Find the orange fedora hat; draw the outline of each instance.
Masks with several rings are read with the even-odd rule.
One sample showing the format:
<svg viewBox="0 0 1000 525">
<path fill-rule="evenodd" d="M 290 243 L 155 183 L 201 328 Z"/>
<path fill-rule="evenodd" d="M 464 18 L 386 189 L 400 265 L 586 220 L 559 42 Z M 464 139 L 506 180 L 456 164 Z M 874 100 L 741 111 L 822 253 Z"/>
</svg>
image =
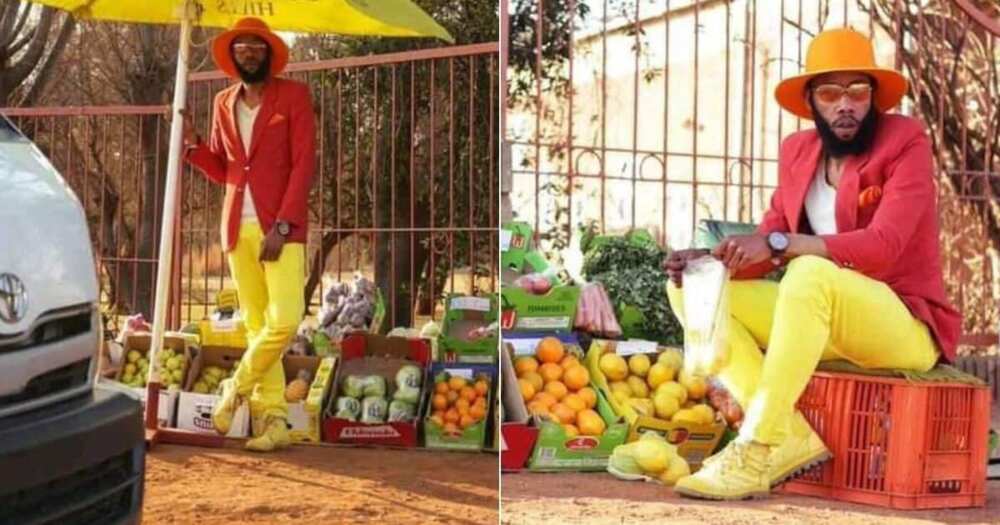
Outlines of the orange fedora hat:
<svg viewBox="0 0 1000 525">
<path fill-rule="evenodd" d="M 873 103 L 880 112 L 884 112 L 896 106 L 906 93 L 908 84 L 902 74 L 894 70 L 877 67 L 875 62 L 873 46 L 869 39 L 850 28 L 825 30 L 817 35 L 809 45 L 806 58 L 805 73 L 781 81 L 775 91 L 775 98 L 781 107 L 802 118 L 811 119 L 812 113 L 806 98 L 805 91 L 809 81 L 819 75 L 837 72 L 854 72 L 866 74 L 874 78 L 877 83 Z"/>
<path fill-rule="evenodd" d="M 270 73 L 273 77 L 283 71 L 288 62 L 289 52 L 287 45 L 278 35 L 272 32 L 264 21 L 253 17 L 246 17 L 237 21 L 233 28 L 219 35 L 214 39 L 212 49 L 214 61 L 218 67 L 231 77 L 240 78 L 231 53 L 231 44 L 235 38 L 245 35 L 252 35 L 260 37 L 268 43 L 271 52 Z"/>
</svg>

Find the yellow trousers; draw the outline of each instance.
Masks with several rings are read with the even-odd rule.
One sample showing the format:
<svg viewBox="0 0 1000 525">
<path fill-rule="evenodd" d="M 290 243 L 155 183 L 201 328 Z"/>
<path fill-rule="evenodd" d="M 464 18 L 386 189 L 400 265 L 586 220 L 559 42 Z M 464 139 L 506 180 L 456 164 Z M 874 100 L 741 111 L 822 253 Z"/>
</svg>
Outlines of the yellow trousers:
<svg viewBox="0 0 1000 525">
<path fill-rule="evenodd" d="M 795 405 L 821 360 L 844 359 L 864 368 L 892 368 L 925 371 L 933 367 L 938 359 L 938 349 L 927 326 L 913 316 L 889 286 L 855 271 L 838 267 L 835 263 L 817 256 L 804 256 L 792 259 L 780 284 L 766 280 L 730 281 L 729 289 L 730 320 L 728 338 L 729 360 L 717 377 L 746 411 L 739 439 L 774 445 L 782 443 L 795 410 Z M 680 322 L 684 324 L 682 291 L 670 283 L 667 288 L 670 303 Z"/>
<path fill-rule="evenodd" d="M 304 314 L 305 246 L 300 243 L 285 243 L 277 261 L 259 262 L 264 233 L 257 221 L 243 221 L 236 247 L 227 255 L 231 273 L 235 281 L 241 309 L 247 333 L 248 349 L 234 376 L 237 390 L 241 395 L 249 396 L 251 415 L 256 419 L 266 416 L 287 417 L 287 407 L 284 396 L 285 376 L 281 360 L 284 351 L 294 336 Z"/>
</svg>

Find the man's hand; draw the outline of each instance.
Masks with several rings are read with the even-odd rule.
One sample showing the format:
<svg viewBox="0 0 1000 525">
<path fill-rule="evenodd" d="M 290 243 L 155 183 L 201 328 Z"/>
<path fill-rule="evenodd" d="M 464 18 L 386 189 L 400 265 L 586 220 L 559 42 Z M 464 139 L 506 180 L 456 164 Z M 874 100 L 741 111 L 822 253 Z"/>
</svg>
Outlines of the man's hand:
<svg viewBox="0 0 1000 525">
<path fill-rule="evenodd" d="M 262 262 L 277 261 L 280 255 L 285 241 L 285 237 L 279 234 L 276 228 L 272 228 L 270 232 L 266 236 L 262 242 L 259 260 Z"/>
<path fill-rule="evenodd" d="M 687 250 L 679 250 L 671 252 L 667 259 L 663 262 L 663 267 L 672 282 L 679 288 L 682 286 L 682 273 L 689 261 L 705 255 L 709 255 L 709 250 L 703 249 L 689 249 Z"/>
<path fill-rule="evenodd" d="M 771 250 L 764 237 L 756 235 L 740 235 L 725 238 L 712 252 L 714 256 L 721 260 L 726 267 L 733 271 L 738 271 L 744 268 L 770 259 L 772 254 Z"/>
</svg>

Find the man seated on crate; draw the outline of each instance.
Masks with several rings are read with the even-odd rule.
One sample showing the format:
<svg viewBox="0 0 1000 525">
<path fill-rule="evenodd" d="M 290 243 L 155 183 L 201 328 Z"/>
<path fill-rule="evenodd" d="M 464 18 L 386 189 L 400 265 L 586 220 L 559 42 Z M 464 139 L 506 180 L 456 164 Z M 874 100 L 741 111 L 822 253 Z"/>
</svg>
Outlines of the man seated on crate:
<svg viewBox="0 0 1000 525">
<path fill-rule="evenodd" d="M 738 438 L 707 462 L 702 470 L 679 481 L 674 489 L 683 495 L 714 499 L 739 499 L 769 494 L 770 489 L 795 473 L 830 457 L 830 452 L 795 406 L 820 360 L 843 359 L 865 368 L 889 368 L 928 371 L 941 359 L 952 361 L 962 318 L 946 299 L 939 253 L 939 230 L 931 146 L 923 125 L 915 119 L 887 112 L 901 101 L 908 84 L 899 72 L 877 68 L 869 39 L 847 28 L 821 32 L 809 46 L 805 74 L 784 80 L 776 89 L 777 102 L 787 111 L 815 122 L 815 128 L 791 134 L 780 146 L 778 184 L 769 208 L 754 235 L 726 237 L 712 252 L 735 276 L 729 287 L 728 361 L 717 375 L 747 413 Z M 687 261 L 706 254 L 704 250 L 675 251 L 664 264 L 672 282 L 667 288 L 671 304 L 683 324 L 682 273 Z M 780 283 L 759 278 L 784 263 L 788 266 Z"/>
<path fill-rule="evenodd" d="M 258 18 L 243 18 L 213 41 L 213 57 L 218 67 L 237 82 L 215 95 L 211 134 L 206 144 L 195 133 L 189 116 L 185 116 L 186 159 L 214 182 L 226 185 L 222 214 L 222 241 L 235 284 L 247 332 L 248 349 L 233 378 L 222 382 L 222 396 L 211 417 L 218 433 L 228 434 L 237 408 L 248 398 L 255 436 L 246 445 L 249 450 L 270 451 L 288 446 L 287 411 L 284 395 L 285 378 L 281 358 L 302 319 L 305 307 L 303 293 L 308 210 L 307 203 L 314 172 L 314 143 L 315 125 L 309 88 L 303 83 L 277 77 L 289 60 L 286 44 Z"/>
</svg>

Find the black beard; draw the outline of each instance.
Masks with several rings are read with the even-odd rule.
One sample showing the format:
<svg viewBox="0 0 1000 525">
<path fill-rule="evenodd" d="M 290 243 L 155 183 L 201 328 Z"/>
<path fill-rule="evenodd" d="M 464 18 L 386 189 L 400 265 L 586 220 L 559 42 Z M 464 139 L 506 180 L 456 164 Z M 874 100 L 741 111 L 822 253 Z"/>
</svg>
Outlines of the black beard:
<svg viewBox="0 0 1000 525">
<path fill-rule="evenodd" d="M 824 151 L 831 157 L 837 158 L 849 155 L 855 155 L 863 153 L 869 149 L 874 141 L 878 120 L 878 112 L 874 107 L 870 108 L 867 114 L 860 123 L 858 131 L 852 139 L 846 141 L 841 139 L 836 135 L 831 126 L 818 112 L 811 98 L 810 105 L 816 129 L 821 139 Z"/>
<path fill-rule="evenodd" d="M 270 54 L 268 54 L 260 63 L 256 71 L 252 72 L 245 70 L 240 64 L 234 60 L 234 63 L 242 81 L 247 84 L 256 84 L 264 81 L 267 79 L 270 72 Z"/>
</svg>

